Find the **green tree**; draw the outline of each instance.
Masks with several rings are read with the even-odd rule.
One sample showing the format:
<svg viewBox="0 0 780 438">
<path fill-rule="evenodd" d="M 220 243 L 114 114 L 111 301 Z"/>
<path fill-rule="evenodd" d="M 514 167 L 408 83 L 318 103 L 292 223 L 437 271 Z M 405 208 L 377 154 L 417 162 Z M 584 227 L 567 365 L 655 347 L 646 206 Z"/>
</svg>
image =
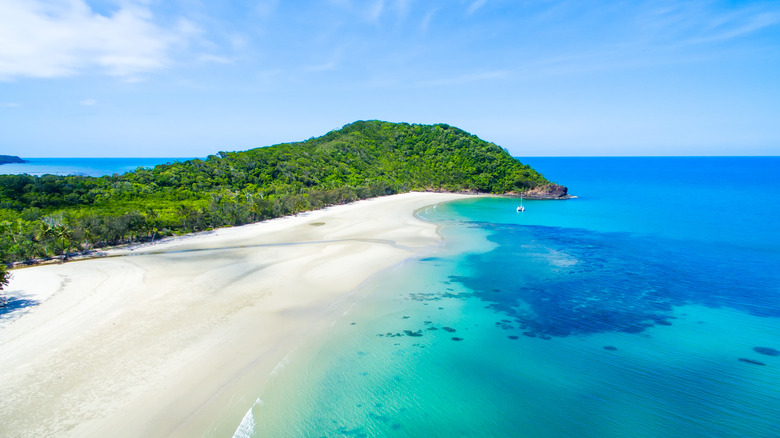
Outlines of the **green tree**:
<svg viewBox="0 0 780 438">
<path fill-rule="evenodd" d="M 7 270 L 4 264 L 0 263 L 0 290 L 1 292 L 8 283 L 10 278 L 10 274 Z M 6 301 L 4 296 L 0 295 L 0 306 L 4 306 Z"/>
</svg>

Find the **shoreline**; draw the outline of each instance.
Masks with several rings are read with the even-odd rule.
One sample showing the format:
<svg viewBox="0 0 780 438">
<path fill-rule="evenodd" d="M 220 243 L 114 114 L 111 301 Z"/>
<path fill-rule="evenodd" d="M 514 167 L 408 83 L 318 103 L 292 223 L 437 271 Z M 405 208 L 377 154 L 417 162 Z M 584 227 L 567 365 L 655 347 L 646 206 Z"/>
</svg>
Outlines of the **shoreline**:
<svg viewBox="0 0 780 438">
<path fill-rule="evenodd" d="M 15 270 L 7 294 L 34 302 L 20 316 L 0 318 L 0 415 L 7 436 L 231 436 L 277 367 L 291 353 L 328 329 L 349 308 L 354 290 L 373 276 L 442 241 L 434 225 L 420 221 L 413 213 L 419 208 L 468 196 L 459 194 L 418 192 L 371 199 L 264 222 L 212 231 L 142 246 L 105 251 L 113 257 L 97 257 L 69 263 L 41 265 Z"/>
</svg>

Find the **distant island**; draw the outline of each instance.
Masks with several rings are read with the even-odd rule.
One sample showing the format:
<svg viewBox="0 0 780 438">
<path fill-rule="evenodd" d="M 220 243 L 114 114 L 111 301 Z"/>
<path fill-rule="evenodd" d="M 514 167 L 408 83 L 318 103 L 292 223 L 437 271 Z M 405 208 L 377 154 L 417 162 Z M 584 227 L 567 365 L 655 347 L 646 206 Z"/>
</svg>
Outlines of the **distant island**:
<svg viewBox="0 0 780 438">
<path fill-rule="evenodd" d="M 25 163 L 26 161 L 17 156 L 5 155 L 0 155 L 0 164 L 21 163 Z"/>
<path fill-rule="evenodd" d="M 521 163 L 502 148 L 457 128 L 444 124 L 429 125 L 372 121 L 358 121 L 317 138 L 238 152 L 221 152 L 206 158 L 160 165 L 150 169 L 140 168 L 127 174 L 101 177 L 61 176 L 0 175 L 0 256 L 5 263 L 58 256 L 110 245 L 153 240 L 159 237 L 244 224 L 368 198 L 412 191 L 435 191 L 519 195 L 535 199 L 564 199 L 568 197 L 566 187 L 553 184 L 529 166 Z"/>
</svg>

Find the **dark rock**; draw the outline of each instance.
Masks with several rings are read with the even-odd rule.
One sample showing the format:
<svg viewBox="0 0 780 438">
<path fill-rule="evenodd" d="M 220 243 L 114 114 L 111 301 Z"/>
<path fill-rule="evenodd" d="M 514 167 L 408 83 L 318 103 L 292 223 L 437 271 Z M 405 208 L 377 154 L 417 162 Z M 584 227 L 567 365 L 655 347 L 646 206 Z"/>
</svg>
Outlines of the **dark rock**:
<svg viewBox="0 0 780 438">
<path fill-rule="evenodd" d="M 515 340 L 519 339 L 519 336 L 513 335 L 508 336 L 509 339 Z"/>
<path fill-rule="evenodd" d="M 420 330 L 414 331 L 408 330 L 404 330 L 404 332 L 407 336 L 414 337 L 419 337 L 423 336 L 422 331 Z"/>
<path fill-rule="evenodd" d="M 765 366 L 766 364 L 759 361 L 754 360 L 746 358 L 740 358 L 737 360 L 744 362 L 757 365 Z"/>
<path fill-rule="evenodd" d="M 568 190 L 565 186 L 554 184 L 548 184 L 546 185 L 538 186 L 522 194 L 524 198 L 528 199 L 539 200 L 566 199 L 572 198 L 568 194 Z"/>
<path fill-rule="evenodd" d="M 445 327 L 447 326 L 441 328 L 446 331 L 451 333 L 456 331 L 456 329 L 449 327 Z"/>
<path fill-rule="evenodd" d="M 458 337 L 457 337 L 452 337 L 451 339 L 454 341 L 461 341 L 465 339 Z"/>
<path fill-rule="evenodd" d="M 604 346 L 603 349 L 609 351 L 617 351 L 617 348 L 613 346 Z"/>
</svg>

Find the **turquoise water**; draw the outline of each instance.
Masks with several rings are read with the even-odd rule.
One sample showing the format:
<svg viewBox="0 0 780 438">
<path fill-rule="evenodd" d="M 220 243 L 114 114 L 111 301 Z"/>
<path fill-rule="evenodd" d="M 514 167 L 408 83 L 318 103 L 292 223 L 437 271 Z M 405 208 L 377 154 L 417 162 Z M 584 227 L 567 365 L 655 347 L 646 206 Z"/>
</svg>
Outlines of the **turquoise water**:
<svg viewBox="0 0 780 438">
<path fill-rule="evenodd" d="M 28 162 L 6 164 L 0 165 L 0 174 L 26 174 L 40 176 L 45 174 L 60 175 L 74 175 L 98 177 L 107 175 L 122 174 L 140 167 L 153 167 L 157 165 L 191 159 L 187 158 L 134 157 L 132 158 L 23 158 Z"/>
<path fill-rule="evenodd" d="M 236 436 L 345 436 L 652 437 L 780 437 L 780 229 L 777 218 L 780 213 L 780 157 L 758 158 L 531 158 L 524 160 L 553 180 L 566 184 L 579 199 L 564 201 L 525 201 L 526 212 L 516 213 L 517 200 L 493 198 L 458 201 L 425 209 L 420 216 L 439 225 L 446 244 L 377 278 L 359 291 L 362 299 L 331 331 L 327 340 L 313 352 L 299 354 L 273 380 L 246 418 Z"/>
</svg>

